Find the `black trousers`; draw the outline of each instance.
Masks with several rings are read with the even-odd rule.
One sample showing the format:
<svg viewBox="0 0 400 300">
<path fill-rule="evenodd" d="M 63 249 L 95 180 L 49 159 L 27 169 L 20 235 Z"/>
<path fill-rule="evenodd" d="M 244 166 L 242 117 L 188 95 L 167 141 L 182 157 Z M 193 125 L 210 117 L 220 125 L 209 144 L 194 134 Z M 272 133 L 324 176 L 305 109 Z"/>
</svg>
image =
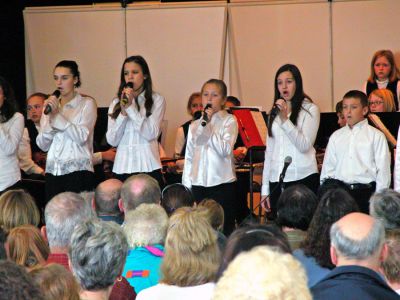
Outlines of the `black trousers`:
<svg viewBox="0 0 400 300">
<path fill-rule="evenodd" d="M 64 175 L 57 176 L 47 173 L 45 175 L 45 185 L 46 199 L 46 203 L 52 199 L 56 195 L 60 193 L 68 191 L 78 193 L 85 191 L 93 191 L 95 187 L 95 182 L 94 173 L 90 171 L 77 171 Z"/>
<path fill-rule="evenodd" d="M 206 198 L 213 199 L 221 205 L 224 210 L 224 234 L 228 237 L 232 233 L 235 228 L 235 215 L 234 204 L 236 193 L 236 181 L 231 183 L 226 183 L 215 186 L 210 187 L 198 186 L 192 186 L 192 191 L 195 199 L 197 203 Z"/>
<path fill-rule="evenodd" d="M 354 184 L 356 185 L 347 184 L 350 188 L 350 193 L 356 202 L 359 208 L 361 213 L 369 214 L 369 203 L 370 198 L 375 191 L 376 189 L 376 183 L 374 182 L 369 183 L 371 184 L 365 185 L 360 185 Z"/>
<path fill-rule="evenodd" d="M 161 169 L 157 169 L 147 173 L 145 172 L 138 172 L 129 174 L 125 173 L 123 174 L 119 174 L 113 173 L 115 178 L 123 182 L 131 176 L 141 174 L 146 174 L 157 180 L 157 181 L 159 184 L 161 191 L 165 187 L 165 183 L 163 175 L 161 171 Z"/>
<path fill-rule="evenodd" d="M 270 216 L 271 220 L 276 218 L 277 204 L 282 191 L 288 187 L 299 184 L 302 184 L 306 186 L 310 189 L 311 189 L 316 195 L 320 184 L 319 180 L 320 178 L 318 173 L 314 173 L 302 179 L 295 181 L 287 182 L 283 182 L 281 186 L 280 187 L 278 182 L 269 182 L 270 193 L 270 198 L 271 212 Z"/>
</svg>

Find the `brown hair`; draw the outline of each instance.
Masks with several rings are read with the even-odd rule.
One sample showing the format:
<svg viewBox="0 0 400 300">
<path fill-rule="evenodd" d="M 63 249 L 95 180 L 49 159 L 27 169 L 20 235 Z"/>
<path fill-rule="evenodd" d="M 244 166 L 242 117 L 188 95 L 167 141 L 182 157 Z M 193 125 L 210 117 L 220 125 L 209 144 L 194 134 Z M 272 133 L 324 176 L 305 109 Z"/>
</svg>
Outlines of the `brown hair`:
<svg viewBox="0 0 400 300">
<path fill-rule="evenodd" d="M 374 65 L 377 59 L 381 57 L 385 57 L 388 61 L 391 66 L 391 71 L 389 75 L 389 81 L 392 82 L 399 78 L 400 76 L 400 72 L 396 65 L 395 61 L 394 56 L 391 50 L 378 50 L 373 56 L 372 61 L 371 59 L 371 64 L 370 69 L 371 67 L 370 73 L 370 77 L 369 75 L 368 81 L 372 83 L 375 83 L 376 79 L 376 75 L 374 69 Z"/>
<path fill-rule="evenodd" d="M 380 98 L 384 101 L 384 106 L 385 112 L 393 112 L 396 110 L 395 107 L 394 99 L 393 94 L 390 90 L 386 89 L 375 89 L 375 90 L 371 92 L 368 98 L 370 101 L 371 95 L 374 95 Z"/>
<path fill-rule="evenodd" d="M 28 224 L 38 226 L 40 221 L 40 214 L 38 209 L 32 196 L 28 193 L 21 189 L 17 190 L 12 190 L 8 191 L 1 195 L 0 200 L 0 226 L 5 230 L 3 231 L 9 232 L 13 228 L 21 225 Z"/>
<path fill-rule="evenodd" d="M 205 214 L 211 225 L 215 230 L 222 230 L 222 229 L 224 225 L 224 211 L 221 205 L 214 200 L 212 199 L 205 199 L 200 202 L 198 206 L 204 208 L 206 213 Z"/>
<path fill-rule="evenodd" d="M 385 275 L 389 282 L 400 282 L 400 229 L 393 229 L 386 231 L 386 243 L 388 247 L 388 255 L 386 259 L 382 264 L 382 267 Z"/>
<path fill-rule="evenodd" d="M 39 267 L 34 269 L 29 273 L 33 279 L 33 280 L 40 289 L 45 297 L 45 300 L 51 300 L 55 299 L 60 300 L 79 300 L 79 286 L 71 272 L 67 271 L 63 266 L 56 264 L 50 264 L 43 267 Z"/>
<path fill-rule="evenodd" d="M 201 93 L 199 92 L 195 92 L 191 94 L 188 100 L 187 107 L 187 112 L 191 115 L 192 115 L 191 112 L 191 106 L 193 102 L 196 98 L 200 97 L 201 100 Z"/>
<path fill-rule="evenodd" d="M 7 238 L 9 249 L 9 258 L 16 263 L 25 267 L 31 268 L 40 264 L 44 265 L 50 253 L 49 247 L 41 235 L 39 229 L 31 225 L 22 225 L 11 230 Z"/>
</svg>

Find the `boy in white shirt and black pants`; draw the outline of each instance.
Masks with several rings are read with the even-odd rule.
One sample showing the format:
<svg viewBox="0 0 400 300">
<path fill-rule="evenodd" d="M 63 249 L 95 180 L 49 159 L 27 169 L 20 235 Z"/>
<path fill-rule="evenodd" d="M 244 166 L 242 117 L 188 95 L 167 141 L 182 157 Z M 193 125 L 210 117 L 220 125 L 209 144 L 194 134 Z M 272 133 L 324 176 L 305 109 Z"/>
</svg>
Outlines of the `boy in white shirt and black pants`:
<svg viewBox="0 0 400 300">
<path fill-rule="evenodd" d="M 321 184 L 325 179 L 332 178 L 340 180 L 349 186 L 352 195 L 359 206 L 361 212 L 369 213 L 369 198 L 375 192 L 389 187 L 391 178 L 390 173 L 390 157 L 388 145 L 385 137 L 383 133 L 377 129 L 369 125 L 366 117 L 368 113 L 368 97 L 362 92 L 357 90 L 353 90 L 346 93 L 343 99 L 343 113 L 347 121 L 347 125 L 336 131 L 331 135 L 326 151 L 321 174 Z"/>
</svg>

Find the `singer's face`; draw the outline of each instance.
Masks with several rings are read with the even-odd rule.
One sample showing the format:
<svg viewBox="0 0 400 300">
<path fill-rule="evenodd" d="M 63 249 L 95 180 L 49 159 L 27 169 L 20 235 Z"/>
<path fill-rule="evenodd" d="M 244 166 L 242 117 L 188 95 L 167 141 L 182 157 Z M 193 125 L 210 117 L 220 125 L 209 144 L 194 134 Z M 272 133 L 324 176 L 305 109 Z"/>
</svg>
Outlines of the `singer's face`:
<svg viewBox="0 0 400 300">
<path fill-rule="evenodd" d="M 65 67 L 56 67 L 54 71 L 54 80 L 57 88 L 60 92 L 63 97 L 67 96 L 74 92 L 75 86 L 77 82 L 77 78 L 74 78 L 73 74 L 72 74 L 70 69 Z"/>
<path fill-rule="evenodd" d="M 192 116 L 198 111 L 202 111 L 203 109 L 202 99 L 199 95 L 199 97 L 194 98 L 192 102 L 190 107 L 190 111 Z"/>
<path fill-rule="evenodd" d="M 391 71 L 391 65 L 388 60 L 385 56 L 379 56 L 375 61 L 374 66 L 374 70 L 376 77 L 380 80 L 384 80 L 388 78 Z"/>
<path fill-rule="evenodd" d="M 287 101 L 291 100 L 293 97 L 295 93 L 296 89 L 296 83 L 293 76 L 291 72 L 287 71 L 280 73 L 277 78 L 277 83 L 278 89 L 282 98 Z"/>
<path fill-rule="evenodd" d="M 30 98 L 29 98 L 27 102 L 27 111 L 28 119 L 32 120 L 35 123 L 39 123 L 42 114 L 43 108 L 43 104 L 45 99 L 39 96 L 34 96 Z"/>
<path fill-rule="evenodd" d="M 361 100 L 357 98 L 344 98 L 343 101 L 343 113 L 346 119 L 347 124 L 352 128 L 354 125 L 365 119 L 365 116 L 368 112 L 368 108 L 367 106 L 363 107 L 361 103 Z"/>
<path fill-rule="evenodd" d="M 137 90 L 142 87 L 145 79 L 144 76 L 143 71 L 140 65 L 134 62 L 126 62 L 124 66 L 124 75 L 125 83 L 129 82 L 133 83 L 133 90 Z"/>
<path fill-rule="evenodd" d="M 225 103 L 226 99 L 224 98 L 220 89 L 216 84 L 210 83 L 205 85 L 202 91 L 202 100 L 204 108 L 207 104 L 211 104 L 212 109 L 216 112 L 221 110 L 223 107 Z"/>
</svg>

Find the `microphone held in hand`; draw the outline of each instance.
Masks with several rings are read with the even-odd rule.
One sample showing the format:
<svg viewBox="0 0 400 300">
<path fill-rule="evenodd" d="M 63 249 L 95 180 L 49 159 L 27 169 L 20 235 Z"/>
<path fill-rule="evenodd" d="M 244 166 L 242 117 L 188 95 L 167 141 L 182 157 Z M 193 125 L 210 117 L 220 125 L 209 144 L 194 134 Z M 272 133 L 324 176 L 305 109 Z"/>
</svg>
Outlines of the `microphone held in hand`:
<svg viewBox="0 0 400 300">
<path fill-rule="evenodd" d="M 121 103 L 124 107 L 128 102 L 129 101 L 127 96 L 124 92 L 122 96 Z M 133 84 L 132 82 L 128 82 L 128 84 L 127 82 L 124 88 L 133 88 Z"/>
<path fill-rule="evenodd" d="M 207 109 L 211 108 L 211 104 L 207 104 L 204 109 L 203 114 L 203 121 L 202 119 L 201 124 L 204 128 L 210 120 L 209 121 L 208 116 L 206 112 Z"/>
<path fill-rule="evenodd" d="M 280 111 L 279 107 L 275 104 L 271 110 L 270 114 L 271 116 L 275 116 L 279 114 L 280 112 Z"/>
<path fill-rule="evenodd" d="M 285 177 L 286 173 L 287 170 L 289 166 L 292 162 L 292 157 L 290 156 L 286 156 L 284 162 L 284 166 L 281 173 L 279 177 L 279 183 L 281 184 L 283 181 Z"/>
<path fill-rule="evenodd" d="M 52 109 L 50 105 L 48 104 L 47 104 L 44 111 L 44 114 L 47 115 L 50 113 L 51 113 Z M 51 96 L 55 96 L 58 99 L 59 98 L 61 93 L 60 92 L 58 89 L 54 91 L 51 95 Z"/>
</svg>

